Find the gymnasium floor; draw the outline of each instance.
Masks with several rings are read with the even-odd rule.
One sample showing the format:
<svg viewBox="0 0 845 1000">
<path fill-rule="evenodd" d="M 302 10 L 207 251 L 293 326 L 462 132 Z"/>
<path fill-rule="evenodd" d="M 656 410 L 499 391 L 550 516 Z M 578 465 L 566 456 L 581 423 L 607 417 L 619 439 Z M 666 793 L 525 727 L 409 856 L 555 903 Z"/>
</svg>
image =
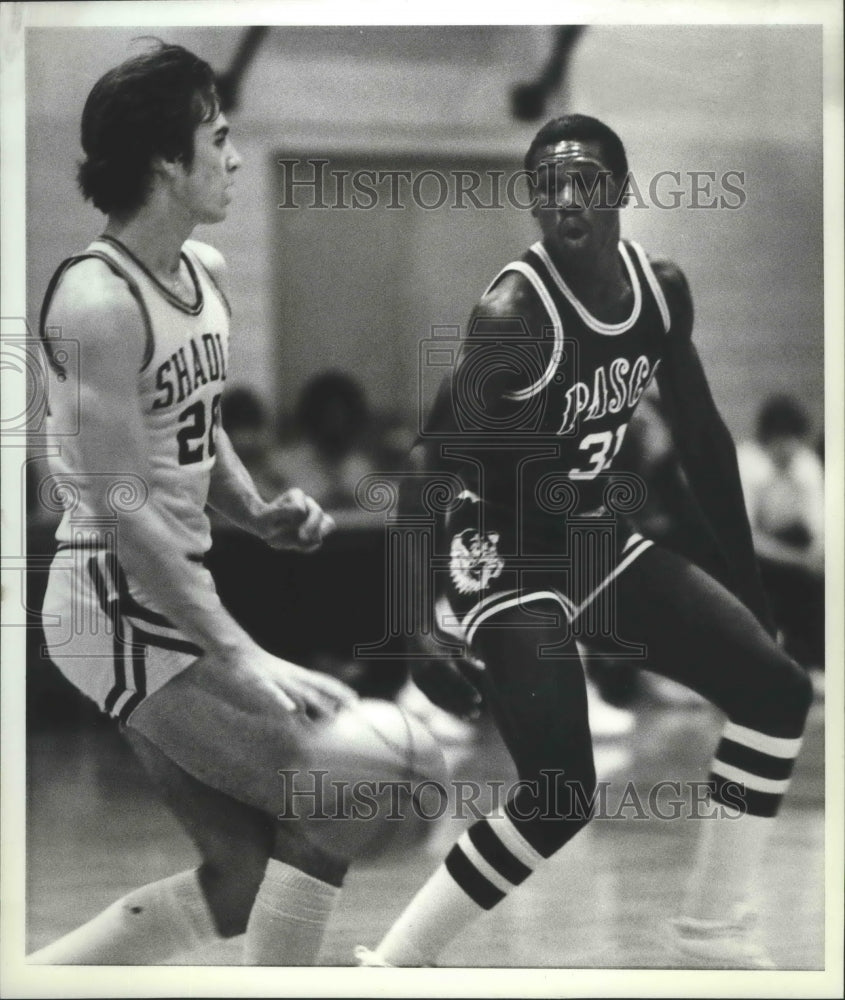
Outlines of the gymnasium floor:
<svg viewBox="0 0 845 1000">
<path fill-rule="evenodd" d="M 626 817 L 599 819 L 569 845 L 564 854 L 471 928 L 442 955 L 441 964 L 459 967 L 664 968 L 672 966 L 661 939 L 663 923 L 674 914 L 690 861 L 697 825 L 695 821 L 634 818 L 630 808 Z M 135 886 L 187 868 L 197 861 L 191 844 L 153 794 L 133 757 L 108 725 L 98 725 L 34 735 L 29 744 L 28 919 L 29 950 L 40 947 L 80 923 Z M 804 748 L 769 851 L 770 876 L 762 884 L 763 937 L 782 969 L 806 970 L 823 968 L 823 702 L 813 706 Z M 635 730 L 625 737 L 596 741 L 599 778 L 610 782 L 609 815 L 629 778 L 645 802 L 648 788 L 661 779 L 706 780 L 706 767 L 720 724 L 710 708 L 648 705 L 638 710 Z M 325 938 L 321 965 L 351 965 L 352 948 L 360 942 L 373 946 L 462 829 L 462 821 L 447 818 L 434 825 L 424 845 L 353 868 Z M 511 779 L 510 764 L 493 729 L 483 722 L 473 743 L 450 753 L 456 778 Z M 241 962 L 238 939 L 183 960 L 182 964 L 235 965 Z"/>
</svg>

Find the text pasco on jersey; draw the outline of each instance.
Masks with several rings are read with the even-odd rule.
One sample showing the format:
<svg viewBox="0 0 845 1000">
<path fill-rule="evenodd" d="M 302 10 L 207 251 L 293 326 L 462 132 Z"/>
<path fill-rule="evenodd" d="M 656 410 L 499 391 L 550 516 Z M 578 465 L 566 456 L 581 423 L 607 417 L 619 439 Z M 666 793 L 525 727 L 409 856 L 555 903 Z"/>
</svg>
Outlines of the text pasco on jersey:
<svg viewBox="0 0 845 1000">
<path fill-rule="evenodd" d="M 562 421 L 557 433 L 562 436 L 571 434 L 579 425 L 581 420 L 599 420 L 610 414 L 618 414 L 627 408 L 633 412 L 660 365 L 660 358 L 652 364 L 646 355 L 640 355 L 631 363 L 626 357 L 617 357 L 606 367 L 600 364 L 595 369 L 591 386 L 585 381 L 577 381 L 565 391 L 566 401 Z"/>
<path fill-rule="evenodd" d="M 156 387 L 159 391 L 152 403 L 153 409 L 162 409 L 182 402 L 198 388 L 214 381 L 224 381 L 226 377 L 226 357 L 219 333 L 203 333 L 200 338 L 192 337 L 187 347 L 181 347 L 159 365 L 155 377 Z"/>
</svg>

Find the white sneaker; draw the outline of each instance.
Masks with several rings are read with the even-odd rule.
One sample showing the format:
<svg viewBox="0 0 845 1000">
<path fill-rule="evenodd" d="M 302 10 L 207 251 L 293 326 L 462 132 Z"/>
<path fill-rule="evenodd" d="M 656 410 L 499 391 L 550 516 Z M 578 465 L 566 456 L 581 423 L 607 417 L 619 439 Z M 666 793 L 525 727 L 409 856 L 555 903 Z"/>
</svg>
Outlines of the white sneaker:
<svg viewBox="0 0 845 1000">
<path fill-rule="evenodd" d="M 682 917 L 670 921 L 672 943 L 676 958 L 680 960 L 685 968 L 738 969 L 771 970 L 777 968 L 762 944 L 753 936 L 754 913 L 746 912 L 735 919 L 726 921 L 704 920 Z"/>
<path fill-rule="evenodd" d="M 361 945 L 357 945 L 354 950 L 354 955 L 357 967 L 366 967 L 397 968 L 390 963 L 386 962 L 380 954 L 376 951 L 371 950 Z M 434 965 L 421 965 L 416 967 L 434 968 Z"/>
<path fill-rule="evenodd" d="M 392 968 L 394 967 L 382 959 L 378 952 L 369 949 L 362 945 L 357 945 L 354 950 L 354 955 L 357 967 L 373 967 Z"/>
</svg>

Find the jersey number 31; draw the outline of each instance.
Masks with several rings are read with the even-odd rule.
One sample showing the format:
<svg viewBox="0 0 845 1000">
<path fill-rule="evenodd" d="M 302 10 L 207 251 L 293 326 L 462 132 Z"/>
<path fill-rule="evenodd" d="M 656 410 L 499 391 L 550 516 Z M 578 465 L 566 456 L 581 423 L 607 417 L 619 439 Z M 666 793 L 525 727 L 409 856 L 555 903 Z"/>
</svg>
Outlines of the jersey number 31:
<svg viewBox="0 0 845 1000">
<path fill-rule="evenodd" d="M 608 430 L 587 435 L 580 443 L 579 450 L 587 452 L 590 463 L 586 469 L 574 468 L 570 470 L 569 477 L 574 480 L 592 480 L 611 463 L 620 449 L 628 424 L 622 424 L 614 431 Z"/>
</svg>

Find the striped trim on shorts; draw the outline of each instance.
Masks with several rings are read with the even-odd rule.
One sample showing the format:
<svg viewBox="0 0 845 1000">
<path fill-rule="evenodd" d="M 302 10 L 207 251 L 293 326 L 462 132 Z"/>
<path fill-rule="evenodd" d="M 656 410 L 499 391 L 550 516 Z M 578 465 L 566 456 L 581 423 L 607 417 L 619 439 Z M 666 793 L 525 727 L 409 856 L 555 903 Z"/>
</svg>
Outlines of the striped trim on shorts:
<svg viewBox="0 0 845 1000">
<path fill-rule="evenodd" d="M 132 594 L 124 572 L 113 550 L 76 546 L 60 546 L 51 566 L 44 606 L 44 628 L 47 654 L 67 679 L 92 700 L 107 714 L 125 723 L 143 700 L 202 655 L 202 649 L 188 639 L 162 614 L 144 607 Z"/>
<path fill-rule="evenodd" d="M 573 623 L 595 599 L 604 590 L 635 560 L 647 549 L 653 545 L 652 541 L 635 532 L 630 536 L 621 550 L 619 562 L 602 580 L 597 583 L 588 595 L 577 603 L 555 586 L 522 591 L 515 589 L 502 590 L 491 594 L 476 603 L 461 619 L 459 631 L 467 643 L 471 644 L 479 627 L 493 617 L 510 608 L 542 600 L 552 600 L 560 605 L 569 623 Z M 453 626 L 446 629 L 456 631 Z"/>
</svg>

